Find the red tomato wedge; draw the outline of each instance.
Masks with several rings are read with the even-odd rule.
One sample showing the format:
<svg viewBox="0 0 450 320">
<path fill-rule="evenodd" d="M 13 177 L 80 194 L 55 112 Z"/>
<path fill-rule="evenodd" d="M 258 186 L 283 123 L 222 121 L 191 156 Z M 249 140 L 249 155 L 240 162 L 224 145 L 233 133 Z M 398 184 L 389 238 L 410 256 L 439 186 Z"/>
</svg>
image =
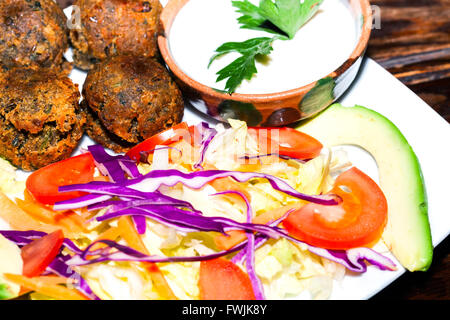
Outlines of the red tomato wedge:
<svg viewBox="0 0 450 320">
<path fill-rule="evenodd" d="M 369 177 L 358 169 L 354 167 L 339 175 L 332 192 L 343 198 L 340 204 L 333 206 L 327 206 L 310 203 L 293 212 L 284 220 L 283 225 L 291 235 L 311 245 L 329 249 L 348 249 L 368 245 L 379 239 L 387 222 L 387 201 L 382 191 L 376 183 Z"/>
<path fill-rule="evenodd" d="M 92 182 L 95 170 L 95 165 L 93 157 L 89 152 L 84 154 L 73 157 L 51 164 L 32 173 L 28 178 L 26 182 L 26 188 L 33 196 L 40 203 L 53 205 L 56 201 L 57 202 L 78 197 L 84 194 L 80 192 L 69 192 L 61 193 L 57 190 L 60 186 Z"/>
<path fill-rule="evenodd" d="M 197 126 L 191 125 L 193 126 L 189 126 L 188 131 L 189 129 L 189 133 L 191 137 L 191 138 L 190 142 L 192 146 L 194 146 L 199 143 L 200 138 L 200 134 L 198 129 Z"/>
<path fill-rule="evenodd" d="M 21 254 L 23 261 L 23 275 L 27 277 L 35 277 L 41 275 L 48 265 L 52 262 L 59 252 L 64 239 L 64 235 L 61 229 L 37 239 L 21 248 Z"/>
<path fill-rule="evenodd" d="M 191 139 L 188 125 L 184 122 L 176 125 L 149 138 L 138 144 L 132 148 L 126 153 L 129 157 L 135 161 L 139 162 L 141 158 L 141 152 L 149 151 L 154 150 L 156 146 L 161 145 L 169 145 L 178 141 L 184 138 L 189 138 L 189 142 Z"/>
<path fill-rule="evenodd" d="M 260 146 L 261 149 L 266 151 L 263 153 L 272 154 L 278 154 L 304 160 L 314 158 L 318 156 L 322 150 L 323 146 L 318 140 L 306 134 L 289 127 L 277 128 L 259 128 L 249 127 L 248 132 L 257 142 Z"/>
<path fill-rule="evenodd" d="M 250 279 L 246 273 L 242 271 L 239 267 L 229 260 L 222 258 L 203 261 L 200 264 L 200 275 L 199 279 L 200 299 L 203 300 L 255 300 L 255 297 Z"/>
</svg>

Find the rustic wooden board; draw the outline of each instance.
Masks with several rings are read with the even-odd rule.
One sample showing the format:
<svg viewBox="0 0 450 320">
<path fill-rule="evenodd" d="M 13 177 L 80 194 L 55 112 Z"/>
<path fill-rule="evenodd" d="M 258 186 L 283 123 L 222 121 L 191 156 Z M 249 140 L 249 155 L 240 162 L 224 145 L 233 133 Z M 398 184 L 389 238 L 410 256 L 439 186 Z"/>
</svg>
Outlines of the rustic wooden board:
<svg viewBox="0 0 450 320">
<path fill-rule="evenodd" d="M 373 31 L 367 54 L 379 63 L 416 93 L 450 123 L 450 0 L 373 0 L 370 4 L 378 6 L 381 10 L 381 29 Z M 436 248 L 433 262 L 429 271 L 425 273 L 407 273 L 385 290 L 378 294 L 374 299 L 421 299 L 450 300 L 450 239 L 447 239 Z M 444 140 L 442 148 L 449 148 L 450 142 Z"/>
<path fill-rule="evenodd" d="M 374 59 L 409 87 L 447 120 L 450 122 L 450 0 L 372 0 L 371 4 L 380 8 L 381 16 L 381 28 L 373 31 L 367 54 Z"/>
</svg>

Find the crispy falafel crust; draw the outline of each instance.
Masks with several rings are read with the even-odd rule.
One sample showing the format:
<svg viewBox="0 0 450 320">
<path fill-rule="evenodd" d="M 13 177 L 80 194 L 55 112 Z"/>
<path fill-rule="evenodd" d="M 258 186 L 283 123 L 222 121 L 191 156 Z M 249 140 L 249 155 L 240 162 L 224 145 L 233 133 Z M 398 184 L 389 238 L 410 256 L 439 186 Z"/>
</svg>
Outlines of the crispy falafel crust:
<svg viewBox="0 0 450 320">
<path fill-rule="evenodd" d="M 69 68 L 63 56 L 69 45 L 68 34 L 68 29 L 66 23 L 66 17 L 60 7 L 52 0 L 0 0 L 0 64 L 3 68 L 3 71 L 17 67 L 23 67 L 35 69 L 44 68 Z"/>
<path fill-rule="evenodd" d="M 165 68 L 154 59 L 126 56 L 115 56 L 96 65 L 88 74 L 83 87 L 83 95 L 89 108 L 93 111 L 106 129 L 115 135 L 131 144 L 136 144 L 178 123 L 182 120 L 184 112 L 184 103 L 181 92 Z"/>
<path fill-rule="evenodd" d="M 73 84 L 69 78 L 49 71 L 43 71 L 35 72 L 31 70 L 18 69 L 0 77 L 0 155 L 11 162 L 15 166 L 27 171 L 34 170 L 49 164 L 69 157 L 77 146 L 83 135 L 83 127 L 86 120 L 84 114 L 80 112 L 79 101 L 80 95 L 78 86 Z"/>
<path fill-rule="evenodd" d="M 78 68 L 86 70 L 93 68 L 94 64 L 113 55 L 133 55 L 145 57 L 154 57 L 158 55 L 157 36 L 161 29 L 159 20 L 162 9 L 159 0 L 76 0 L 73 6 L 79 6 L 81 26 L 70 30 L 70 39 L 74 48 L 74 63 Z"/>
<path fill-rule="evenodd" d="M 86 116 L 86 120 L 85 133 L 93 140 L 97 143 L 117 153 L 124 153 L 128 151 L 134 144 L 126 141 L 122 139 L 113 133 L 107 130 L 100 120 L 95 112 L 87 106 L 86 100 L 83 100 L 80 105 L 82 109 Z"/>
</svg>

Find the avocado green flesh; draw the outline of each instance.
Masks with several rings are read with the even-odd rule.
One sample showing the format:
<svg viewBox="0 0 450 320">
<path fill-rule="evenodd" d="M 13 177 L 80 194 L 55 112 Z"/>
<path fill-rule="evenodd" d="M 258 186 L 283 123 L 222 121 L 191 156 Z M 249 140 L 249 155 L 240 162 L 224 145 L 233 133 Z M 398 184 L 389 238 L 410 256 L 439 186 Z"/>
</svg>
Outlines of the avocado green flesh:
<svg viewBox="0 0 450 320">
<path fill-rule="evenodd" d="M 379 174 L 380 186 L 386 197 L 388 204 L 388 221 L 382 237 L 384 241 L 399 262 L 409 271 L 424 271 L 428 269 L 431 263 L 433 254 L 433 247 L 428 216 L 428 209 L 426 192 L 419 162 L 413 150 L 406 139 L 396 126 L 389 120 L 375 111 L 360 106 L 350 107 L 344 107 L 338 104 L 334 104 L 314 118 L 300 125 L 297 129 L 314 137 L 327 147 L 342 145 L 355 145 L 364 149 L 371 154 L 377 163 Z"/>
<path fill-rule="evenodd" d="M 7 285 L 5 284 L 0 284 L 0 300 L 4 300 L 13 298 L 14 296 L 8 289 Z"/>
</svg>

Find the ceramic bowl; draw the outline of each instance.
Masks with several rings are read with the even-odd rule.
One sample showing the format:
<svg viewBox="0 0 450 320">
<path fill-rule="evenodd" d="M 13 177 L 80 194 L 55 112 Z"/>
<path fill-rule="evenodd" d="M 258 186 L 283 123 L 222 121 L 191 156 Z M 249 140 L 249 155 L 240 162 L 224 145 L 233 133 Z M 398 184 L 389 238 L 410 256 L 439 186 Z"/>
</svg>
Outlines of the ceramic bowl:
<svg viewBox="0 0 450 320">
<path fill-rule="evenodd" d="M 307 85 L 287 91 L 267 94 L 241 94 L 237 93 L 229 94 L 221 92 L 194 80 L 184 73 L 174 60 L 170 51 L 168 38 L 172 24 L 178 13 L 189 0 L 169 0 L 162 13 L 161 18 L 162 31 L 158 38 L 158 43 L 162 57 L 184 93 L 186 102 L 202 112 L 221 121 L 225 121 L 230 118 L 246 121 L 249 126 L 263 126 L 268 127 L 289 125 L 312 116 L 323 110 L 335 101 L 349 88 L 356 76 L 360 67 L 370 37 L 372 26 L 372 10 L 368 0 L 338 0 L 346 1 L 359 30 L 356 44 L 352 53 L 341 66 L 324 77 Z M 330 55 L 334 51 L 330 50 Z"/>
</svg>

